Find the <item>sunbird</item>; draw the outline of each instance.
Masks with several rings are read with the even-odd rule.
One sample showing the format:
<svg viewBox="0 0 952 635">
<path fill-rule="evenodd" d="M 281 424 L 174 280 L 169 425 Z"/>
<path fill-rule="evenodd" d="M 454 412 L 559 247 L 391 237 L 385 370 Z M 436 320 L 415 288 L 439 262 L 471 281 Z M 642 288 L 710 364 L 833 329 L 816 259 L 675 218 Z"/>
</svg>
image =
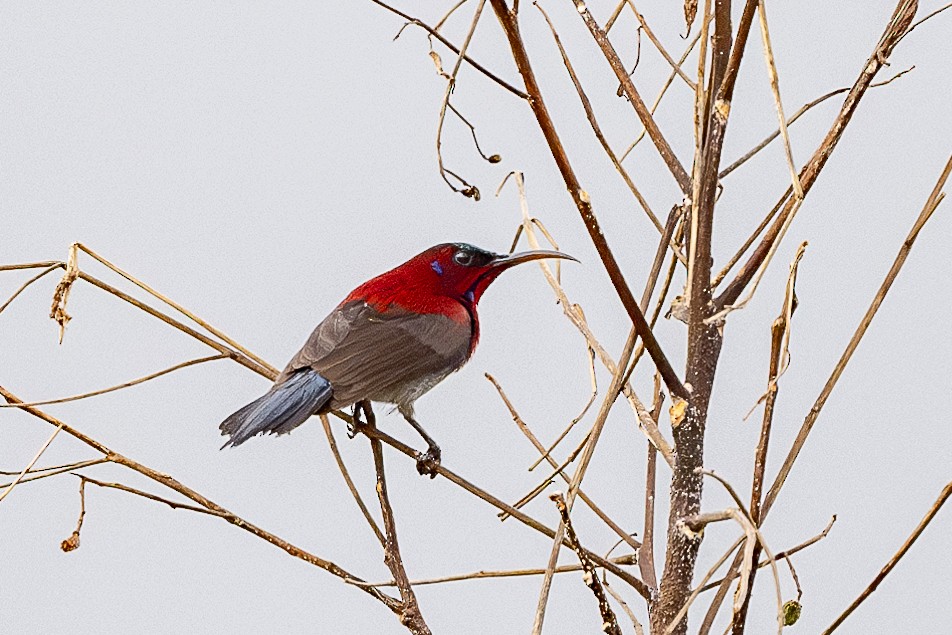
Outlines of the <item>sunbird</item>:
<svg viewBox="0 0 952 635">
<path fill-rule="evenodd" d="M 554 258 L 576 260 L 558 251 L 537 250 L 505 255 L 498 254 L 464 243 L 447 243 L 433 246 L 395 268 L 358 286 L 316 327 L 300 350 L 289 362 L 266 394 L 235 412 L 220 424 L 220 431 L 229 438 L 223 447 L 238 446 L 259 433 L 285 434 L 304 423 L 310 416 L 353 405 L 356 419 L 360 402 L 391 403 L 428 444 L 427 453 L 417 455 L 417 470 L 434 477 L 442 454 L 439 447 L 414 417 L 414 402 L 469 360 L 477 345 L 481 329 L 476 306 L 489 285 L 504 271 L 515 265 L 539 259 Z"/>
</svg>

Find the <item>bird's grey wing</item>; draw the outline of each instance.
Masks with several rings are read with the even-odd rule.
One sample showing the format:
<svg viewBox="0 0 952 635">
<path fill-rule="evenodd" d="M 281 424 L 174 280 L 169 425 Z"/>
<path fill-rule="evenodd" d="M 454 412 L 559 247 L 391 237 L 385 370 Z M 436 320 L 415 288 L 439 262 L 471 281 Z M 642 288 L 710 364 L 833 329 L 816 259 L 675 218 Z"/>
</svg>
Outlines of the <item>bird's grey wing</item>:
<svg viewBox="0 0 952 635">
<path fill-rule="evenodd" d="M 440 314 L 417 314 L 393 308 L 382 314 L 360 300 L 340 306 L 318 326 L 282 374 L 284 376 L 304 367 L 313 368 L 330 381 L 333 388 L 335 408 L 363 399 L 400 403 L 413 400 L 445 376 L 461 367 L 469 357 L 472 329 L 469 321 L 461 322 Z"/>
<path fill-rule="evenodd" d="M 335 309 L 314 329 L 303 346 L 290 361 L 274 383 L 279 384 L 286 380 L 293 372 L 304 368 L 313 367 L 329 354 L 348 334 L 352 329 L 353 325 L 361 320 L 361 314 L 371 307 L 362 302 L 351 302 Z"/>
</svg>

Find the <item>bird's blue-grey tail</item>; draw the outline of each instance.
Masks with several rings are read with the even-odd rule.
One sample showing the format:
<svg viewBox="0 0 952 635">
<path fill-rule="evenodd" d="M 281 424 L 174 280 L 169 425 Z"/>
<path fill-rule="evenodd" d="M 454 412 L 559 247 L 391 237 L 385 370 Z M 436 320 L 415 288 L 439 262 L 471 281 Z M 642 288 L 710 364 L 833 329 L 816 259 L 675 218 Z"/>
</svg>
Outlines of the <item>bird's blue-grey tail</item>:
<svg viewBox="0 0 952 635">
<path fill-rule="evenodd" d="M 329 381 L 312 369 L 306 368 L 293 373 L 283 382 L 272 387 L 265 395 L 243 407 L 223 421 L 219 426 L 222 434 L 230 437 L 222 447 L 237 446 L 258 434 L 270 433 L 279 435 L 287 433 L 303 423 L 313 414 L 317 412 L 331 400 L 332 390 Z"/>
</svg>

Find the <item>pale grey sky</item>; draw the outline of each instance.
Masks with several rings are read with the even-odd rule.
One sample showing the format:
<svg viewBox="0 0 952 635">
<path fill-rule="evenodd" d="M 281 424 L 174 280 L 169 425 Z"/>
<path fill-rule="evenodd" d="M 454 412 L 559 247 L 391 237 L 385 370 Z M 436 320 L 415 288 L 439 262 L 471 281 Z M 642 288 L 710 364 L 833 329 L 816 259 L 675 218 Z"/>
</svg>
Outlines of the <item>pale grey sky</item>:
<svg viewBox="0 0 952 635">
<path fill-rule="evenodd" d="M 465 127 L 448 118 L 443 142 L 445 162 L 484 192 L 478 204 L 450 192 L 437 175 L 434 137 L 444 82 L 434 71 L 423 32 L 411 28 L 391 42 L 402 21 L 370 3 L 114 2 L 3 3 L 0 9 L 0 264 L 65 258 L 70 242 L 83 242 L 280 366 L 294 353 L 315 324 L 355 285 L 435 243 L 461 239 L 497 251 L 507 250 L 520 216 L 514 189 L 491 195 L 508 170 L 524 170 L 531 209 L 582 264 L 564 266 L 564 286 L 609 351 L 619 354 L 628 323 L 525 104 L 464 65 L 453 101 L 477 127 L 484 151 L 504 157 L 498 166 L 478 160 Z M 404 633 L 390 612 L 364 594 L 227 524 L 110 490 L 89 489 L 81 549 L 64 555 L 57 545 L 73 531 L 79 506 L 76 478 L 64 476 L 18 487 L 0 506 L 0 628 L 1 632 Z M 950 18 L 943 14 L 903 40 L 880 80 L 916 64 L 916 70 L 868 96 L 802 209 L 751 305 L 730 317 L 711 412 L 706 463 L 747 493 L 759 418 L 741 420 L 764 389 L 770 324 L 780 305 L 788 265 L 800 241 L 810 242 L 800 273 L 790 369 L 782 379 L 769 465 L 771 476 L 877 288 L 950 152 Z M 830 401 L 764 529 L 771 548 L 779 551 L 812 536 L 838 515 L 830 537 L 794 559 L 803 589 L 801 633 L 819 632 L 860 592 L 910 532 L 952 474 L 949 250 L 952 216 L 947 202 L 931 221 Z M 98 398 L 47 409 L 118 451 L 177 478 L 240 515 L 371 580 L 389 578 L 378 547 L 343 484 L 316 419 L 286 437 L 257 439 L 237 449 L 219 452 L 218 422 L 264 390 L 268 382 L 231 363 L 218 361 Z M 524 470 L 536 458 L 482 373 L 493 372 L 540 439 L 552 440 L 589 398 L 584 342 L 562 314 L 536 267 L 508 272 L 481 301 L 482 341 L 472 362 L 418 402 L 419 418 L 442 446 L 445 465 L 512 502 L 542 478 Z M 85 284 L 74 289 L 64 344 L 47 316 L 55 278 L 33 287 L 0 316 L 0 384 L 29 400 L 52 398 L 105 387 L 208 352 L 201 345 Z M 511 520 L 500 525 L 493 509 L 443 480 L 419 479 L 410 460 L 386 453 L 404 558 L 411 578 L 544 565 L 551 541 Z M 892 3 L 769 3 L 771 30 L 787 113 L 824 92 L 852 83 L 882 31 Z M 655 233 L 596 144 L 540 14 L 524 2 L 522 20 L 530 54 L 566 145 L 631 286 L 640 291 L 656 244 Z M 951 511 L 944 510 L 890 577 L 840 630 L 845 633 L 942 633 L 949 585 Z M 526 633 L 531 625 L 540 578 L 419 586 L 421 609 L 436 633 Z M 625 527 L 641 532 L 644 447 L 627 404 L 613 410 L 584 489 Z M 781 151 L 776 144 L 726 181 L 716 220 L 716 264 L 722 264 L 789 182 Z M 569 3 L 546 2 L 615 148 L 623 148 L 639 129 L 630 106 L 614 96 L 615 80 Z M 777 125 L 758 35 L 743 64 L 724 155 L 730 162 Z M 577 574 L 556 577 L 545 633 L 597 632 L 597 605 Z M 0 411 L 0 470 L 22 469 L 52 430 L 25 413 Z M 647 142 L 626 163 L 659 214 L 680 200 L 674 182 Z M 676 83 L 657 118 L 684 163 L 691 162 L 690 91 Z M 471 48 L 474 57 L 518 85 L 499 26 L 487 9 Z M 840 101 L 834 97 L 791 127 L 795 159 L 802 165 L 824 133 Z M 638 6 L 672 52 L 684 47 L 680 3 L 645 1 Z M 365 439 L 348 441 L 339 427 L 341 450 L 368 501 L 373 503 L 372 464 Z M 646 41 L 635 82 L 652 99 L 668 70 Z M 773 593 L 769 574 L 759 578 L 749 633 L 771 632 Z M 614 536 L 579 506 L 576 520 L 581 539 L 595 551 L 607 551 Z M 684 325 L 662 320 L 656 331 L 678 369 L 683 366 Z M 95 456 L 77 441 L 60 437 L 39 462 L 46 465 Z M 708 531 L 699 576 L 737 534 L 726 524 Z M 634 61 L 634 19 L 623 18 L 617 40 L 626 61 Z M 124 470 L 92 468 L 88 474 L 160 491 Z M 419 447 L 416 434 L 395 414 L 380 421 L 386 430 Z M 713 511 L 731 504 L 720 488 L 708 484 L 703 508 Z M 553 527 L 555 508 L 542 496 L 527 511 Z M 462 40 L 474 2 L 447 26 L 450 37 Z M 29 276 L 0 273 L 0 302 Z M 447 3 L 401 6 L 435 22 Z M 645 620 L 643 604 L 620 583 L 615 586 Z M 635 382 L 646 395 L 651 369 L 643 363 Z M 603 22 L 612 3 L 596 3 L 591 10 Z M 115 277 L 85 258 L 89 271 L 115 282 Z M 796 596 L 784 566 L 784 600 Z M 923 1 L 920 17 L 943 4 Z"/>
</svg>

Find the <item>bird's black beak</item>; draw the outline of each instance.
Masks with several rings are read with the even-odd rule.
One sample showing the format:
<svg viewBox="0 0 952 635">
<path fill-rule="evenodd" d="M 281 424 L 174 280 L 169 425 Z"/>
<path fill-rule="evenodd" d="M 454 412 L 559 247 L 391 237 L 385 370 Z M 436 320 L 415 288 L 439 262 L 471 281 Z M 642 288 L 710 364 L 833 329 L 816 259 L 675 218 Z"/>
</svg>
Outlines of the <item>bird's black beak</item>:
<svg viewBox="0 0 952 635">
<path fill-rule="evenodd" d="M 534 260 L 545 259 L 564 259 L 579 262 L 578 260 L 567 254 L 558 251 L 546 250 L 533 250 L 504 255 L 499 255 L 488 265 L 492 270 L 500 272 L 513 266 Z"/>
</svg>

